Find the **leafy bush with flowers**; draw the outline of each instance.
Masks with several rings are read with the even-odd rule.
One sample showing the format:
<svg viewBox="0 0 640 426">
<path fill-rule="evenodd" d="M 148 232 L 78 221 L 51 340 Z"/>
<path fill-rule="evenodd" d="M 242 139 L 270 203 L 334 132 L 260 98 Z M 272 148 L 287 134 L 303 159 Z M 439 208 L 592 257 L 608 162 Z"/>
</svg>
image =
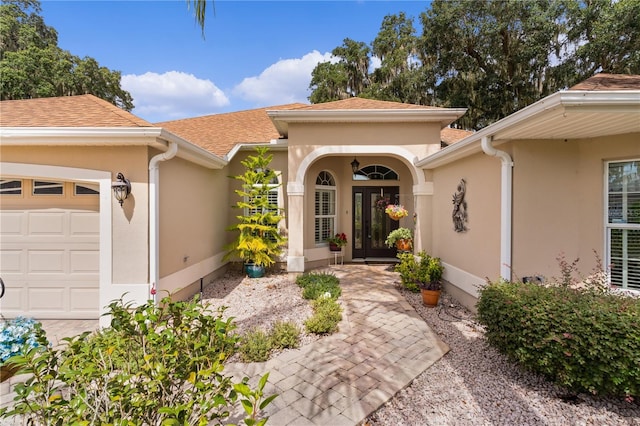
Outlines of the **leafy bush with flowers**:
<svg viewBox="0 0 640 426">
<path fill-rule="evenodd" d="M 10 359 L 11 363 L 27 376 L 24 381 L 14 386 L 15 395 L 13 405 L 0 408 L 0 421 L 21 415 L 27 425 L 190 425 L 227 424 L 231 415 L 244 407 L 245 425 L 264 425 L 267 419 L 261 412 L 277 395 L 266 396 L 264 390 L 268 377 L 266 372 L 256 384 L 249 384 L 248 376 L 241 379 L 224 374 L 225 363 L 237 348 L 238 339 L 232 318 L 223 318 L 224 307 L 217 310 L 195 298 L 185 301 L 174 301 L 167 295 L 157 305 L 152 301 L 136 306 L 121 299 L 113 301 L 108 307 L 112 326 L 64 339 L 65 344 L 55 347 L 48 345 L 44 328 L 37 328 L 36 336 L 39 346 Z"/>
<path fill-rule="evenodd" d="M 385 210 L 385 213 L 389 215 L 391 217 L 397 220 L 398 219 L 408 216 L 408 212 L 402 205 L 398 205 L 388 204 Z"/>
<path fill-rule="evenodd" d="M 347 243 L 347 237 L 345 233 L 336 233 L 334 237 L 330 237 L 327 241 L 331 244 L 334 244 L 339 247 L 345 246 Z"/>
<path fill-rule="evenodd" d="M 31 318 L 18 317 L 12 320 L 4 320 L 0 321 L 0 365 L 5 365 L 10 358 L 16 355 L 26 352 L 26 351 L 39 345 L 36 338 L 36 331 L 42 327 L 40 323 Z"/>
</svg>

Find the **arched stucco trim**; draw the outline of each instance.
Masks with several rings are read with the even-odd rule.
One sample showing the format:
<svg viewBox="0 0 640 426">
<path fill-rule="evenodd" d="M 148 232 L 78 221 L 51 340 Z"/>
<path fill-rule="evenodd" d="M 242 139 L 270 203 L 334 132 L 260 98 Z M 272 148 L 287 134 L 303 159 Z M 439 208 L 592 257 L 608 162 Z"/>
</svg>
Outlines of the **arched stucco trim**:
<svg viewBox="0 0 640 426">
<path fill-rule="evenodd" d="M 57 166 L 19 163 L 0 162 L 0 167 L 3 177 L 25 178 L 32 179 L 37 178 L 66 181 L 80 181 L 97 183 L 100 189 L 99 200 L 99 246 L 100 250 L 99 259 L 99 311 L 112 299 L 109 299 L 112 276 L 112 208 L 111 172 L 105 171 Z"/>
<path fill-rule="evenodd" d="M 404 148 L 396 146 L 383 146 L 379 145 L 367 146 L 354 145 L 356 146 L 327 146 L 316 149 L 305 157 L 301 162 L 296 174 L 295 184 L 297 188 L 304 188 L 304 179 L 307 173 L 308 168 L 318 159 L 325 156 L 340 154 L 341 155 L 347 154 L 354 155 L 390 155 L 403 159 L 406 163 L 411 174 L 414 185 L 420 185 L 425 183 L 423 175 L 414 165 L 417 160 L 416 155 Z"/>
</svg>

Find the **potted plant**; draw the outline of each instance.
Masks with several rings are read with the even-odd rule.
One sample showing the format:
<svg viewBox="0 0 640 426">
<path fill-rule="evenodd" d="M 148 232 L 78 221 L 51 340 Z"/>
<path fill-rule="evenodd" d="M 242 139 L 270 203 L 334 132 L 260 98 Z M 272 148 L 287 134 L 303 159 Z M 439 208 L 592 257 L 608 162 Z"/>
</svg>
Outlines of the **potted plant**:
<svg viewBox="0 0 640 426">
<path fill-rule="evenodd" d="M 442 274 L 444 269 L 439 258 L 430 256 L 423 252 L 420 252 L 420 263 L 418 275 L 418 284 L 420 288 L 424 306 L 436 307 L 440 296 L 442 287 L 441 280 Z"/>
<path fill-rule="evenodd" d="M 400 261 L 395 267 L 395 271 L 400 273 L 401 280 L 405 288 L 413 292 L 421 291 L 424 306 L 434 307 L 437 305 L 440 295 L 442 287 L 441 280 L 444 269 L 439 258 L 430 256 L 423 251 L 416 255 L 409 253 L 401 253 L 397 255 Z"/>
<path fill-rule="evenodd" d="M 234 191 L 241 197 L 234 207 L 238 209 L 244 213 L 237 216 L 238 224 L 231 226 L 228 230 L 237 232 L 237 238 L 228 246 L 223 261 L 232 257 L 238 257 L 244 261 L 246 273 L 252 278 L 264 276 L 265 268 L 275 263 L 275 258 L 280 255 L 287 240 L 278 232 L 278 223 L 282 220 L 281 209 L 277 205 L 270 202 L 269 196 L 277 181 L 276 173 L 268 167 L 272 159 L 267 147 L 256 147 L 256 155 L 250 155 L 240 163 L 246 168 L 244 174 L 232 177 L 242 182 L 242 189 Z"/>
<path fill-rule="evenodd" d="M 405 206 L 400 205 L 388 204 L 385 209 L 385 213 L 392 219 L 397 221 L 398 220 L 404 217 L 408 216 L 408 211 L 403 207 Z"/>
<path fill-rule="evenodd" d="M 407 228 L 400 227 L 390 232 L 385 240 L 385 244 L 389 247 L 395 246 L 400 251 L 410 251 L 412 247 L 412 243 L 413 235 L 411 230 Z"/>
<path fill-rule="evenodd" d="M 337 233 L 334 237 L 330 237 L 327 241 L 329 242 L 330 251 L 341 251 L 342 247 L 346 245 L 347 243 L 347 239 L 346 234 L 342 233 Z"/>
</svg>

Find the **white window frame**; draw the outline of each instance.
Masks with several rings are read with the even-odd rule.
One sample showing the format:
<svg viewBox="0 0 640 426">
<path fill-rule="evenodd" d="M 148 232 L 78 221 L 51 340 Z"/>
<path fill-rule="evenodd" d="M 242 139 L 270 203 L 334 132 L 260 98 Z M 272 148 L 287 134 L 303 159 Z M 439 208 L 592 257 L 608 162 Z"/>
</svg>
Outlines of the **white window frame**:
<svg viewBox="0 0 640 426">
<path fill-rule="evenodd" d="M 17 187 L 3 188 L 0 187 L 0 195 L 7 196 L 21 196 L 23 193 L 24 184 L 23 180 L 19 179 L 0 179 L 0 184 L 4 185 L 13 182 L 18 182 L 21 184 Z"/>
<path fill-rule="evenodd" d="M 612 258 L 611 235 L 612 230 L 622 230 L 625 235 L 631 230 L 640 232 L 640 223 L 628 223 L 624 218 L 617 222 L 610 222 L 609 217 L 609 175 L 610 165 L 615 164 L 636 162 L 640 163 L 640 158 L 633 159 L 610 161 L 605 162 L 604 185 L 604 225 L 605 233 L 604 237 L 605 247 L 605 259 L 608 270 L 614 261 Z M 609 270 L 609 280 L 610 284 L 623 289 L 627 289 L 640 290 L 640 284 L 633 283 L 630 287 L 628 272 L 628 264 L 629 260 L 638 261 L 637 259 L 631 259 L 623 255 L 622 263 L 623 262 L 622 270 L 621 283 L 612 283 L 613 274 Z M 626 244 L 623 242 L 623 253 L 626 249 Z M 626 198 L 625 193 L 623 191 L 623 198 Z M 624 208 L 625 201 L 623 201 L 623 212 Z"/>
<path fill-rule="evenodd" d="M 74 196 L 82 197 L 89 196 L 95 196 L 99 195 L 99 185 L 91 183 L 74 183 Z M 87 193 L 79 193 L 78 190 L 79 187 L 83 187 L 93 192 Z"/>
<path fill-rule="evenodd" d="M 316 177 L 316 182 L 314 194 L 314 241 L 316 246 L 328 246 L 326 239 L 336 234 L 338 203 L 338 198 L 336 182 L 334 174 L 327 170 L 323 170 Z M 329 194 L 329 198 L 333 197 L 333 213 L 327 214 L 322 214 L 317 203 L 319 193 L 324 193 L 322 192 Z M 321 173 L 325 173 L 328 174 L 333 182 L 333 185 L 318 184 L 317 181 Z M 323 228 L 321 224 L 323 219 L 330 219 L 331 227 L 330 225 L 328 230 Z M 320 229 L 318 229 L 318 222 L 320 219 Z M 326 238 L 323 238 L 323 234 L 327 234 Z"/>
<path fill-rule="evenodd" d="M 64 187 L 64 182 L 53 181 L 43 180 L 34 179 L 32 183 L 32 196 L 64 196 L 65 192 Z M 60 193 L 37 193 L 37 190 L 42 189 L 50 189 L 53 188 L 60 188 Z M 44 185 L 36 185 L 36 183 L 41 183 Z"/>
</svg>

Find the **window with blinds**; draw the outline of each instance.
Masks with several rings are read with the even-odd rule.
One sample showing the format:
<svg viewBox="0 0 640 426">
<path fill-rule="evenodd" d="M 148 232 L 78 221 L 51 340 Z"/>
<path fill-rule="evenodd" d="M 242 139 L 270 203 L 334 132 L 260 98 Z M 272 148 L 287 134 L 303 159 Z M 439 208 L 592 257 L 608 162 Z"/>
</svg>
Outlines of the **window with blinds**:
<svg viewBox="0 0 640 426">
<path fill-rule="evenodd" d="M 336 214 L 336 186 L 334 177 L 328 171 L 323 171 L 318 174 L 316 181 L 315 196 L 315 225 L 314 232 L 316 244 L 326 243 L 327 239 L 337 232 L 335 228 Z"/>
<path fill-rule="evenodd" d="M 616 162 L 608 162 L 607 173 L 607 263 L 610 267 L 611 284 L 624 288 L 640 290 L 640 160 Z"/>
</svg>

